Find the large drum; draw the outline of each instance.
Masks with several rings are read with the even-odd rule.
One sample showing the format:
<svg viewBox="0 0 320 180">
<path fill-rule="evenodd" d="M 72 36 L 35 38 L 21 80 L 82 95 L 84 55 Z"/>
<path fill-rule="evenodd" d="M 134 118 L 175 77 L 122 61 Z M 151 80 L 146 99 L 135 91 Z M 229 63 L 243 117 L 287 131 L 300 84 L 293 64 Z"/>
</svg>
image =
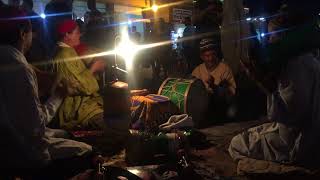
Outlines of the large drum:
<svg viewBox="0 0 320 180">
<path fill-rule="evenodd" d="M 134 96 L 131 98 L 131 102 L 132 106 L 131 105 L 132 114 L 131 112 L 132 122 L 132 127 L 130 128 L 136 129 L 143 130 L 146 132 L 156 133 L 159 129 L 159 125 L 164 123 L 168 121 L 168 120 L 171 116 L 176 114 L 179 113 L 179 109 L 171 102 L 169 98 L 164 96 L 152 94 L 150 94 L 146 96 Z"/>
<path fill-rule="evenodd" d="M 103 100 L 104 114 L 104 118 L 108 127 L 109 127 L 118 131 L 116 132 L 123 133 L 127 133 L 129 128 L 130 120 L 130 107 L 131 105 L 130 96 L 127 83 L 126 83 L 118 81 L 111 84 L 107 84 L 104 89 Z"/>
<path fill-rule="evenodd" d="M 159 89 L 158 94 L 161 95 L 166 96 L 176 105 L 177 105 L 181 112 L 191 115 L 196 124 L 203 120 L 207 111 L 209 101 L 209 97 L 205 86 L 201 80 L 195 79 L 185 79 L 171 78 L 167 78 L 162 84 Z"/>
</svg>

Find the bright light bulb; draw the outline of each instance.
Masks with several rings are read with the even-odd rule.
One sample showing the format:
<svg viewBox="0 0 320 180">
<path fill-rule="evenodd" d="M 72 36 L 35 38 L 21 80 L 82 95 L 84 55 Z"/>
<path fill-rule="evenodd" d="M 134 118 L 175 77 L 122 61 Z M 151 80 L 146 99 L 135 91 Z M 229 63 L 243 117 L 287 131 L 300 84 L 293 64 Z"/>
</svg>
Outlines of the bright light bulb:
<svg viewBox="0 0 320 180">
<path fill-rule="evenodd" d="M 158 5 L 155 4 L 152 6 L 152 10 L 155 12 L 157 12 L 158 8 L 159 9 Z"/>
<path fill-rule="evenodd" d="M 41 12 L 40 17 L 44 19 L 46 18 L 46 15 L 43 13 L 42 14 Z"/>
<path fill-rule="evenodd" d="M 264 37 L 265 35 L 265 33 L 261 33 L 261 37 Z"/>
<path fill-rule="evenodd" d="M 261 21 L 265 21 L 265 18 L 261 17 L 258 19 Z"/>
<path fill-rule="evenodd" d="M 251 21 L 253 19 L 251 18 L 246 18 L 246 21 Z"/>
<path fill-rule="evenodd" d="M 121 34 L 121 40 L 117 47 L 116 46 L 115 53 L 120 56 L 125 60 L 126 66 L 129 71 L 132 69 L 133 61 L 135 57 L 135 56 L 139 50 L 140 50 L 138 45 L 137 45 L 131 41 L 130 40 L 128 33 L 126 30 L 123 30 Z"/>
</svg>

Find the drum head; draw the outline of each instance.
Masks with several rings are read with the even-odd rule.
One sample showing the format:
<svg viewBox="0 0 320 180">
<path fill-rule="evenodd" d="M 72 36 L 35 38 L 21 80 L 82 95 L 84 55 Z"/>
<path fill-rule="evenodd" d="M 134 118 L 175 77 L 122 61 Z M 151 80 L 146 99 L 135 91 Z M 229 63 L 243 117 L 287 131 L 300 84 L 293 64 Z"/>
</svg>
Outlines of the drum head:
<svg viewBox="0 0 320 180">
<path fill-rule="evenodd" d="M 201 121 L 203 121 L 205 117 L 206 113 L 208 109 L 209 99 L 208 93 L 205 86 L 202 81 L 197 79 L 197 80 L 194 81 L 190 87 L 187 98 L 186 105 L 187 109 L 187 113 L 191 116 L 192 116 L 193 120 L 197 126 L 198 125 L 199 125 Z"/>
<path fill-rule="evenodd" d="M 181 112 L 192 116 L 193 120 L 196 124 L 196 125 L 205 118 L 205 114 L 206 114 L 209 102 L 208 93 L 205 86 L 201 80 L 197 79 L 187 79 L 167 78 L 162 84 L 159 90 L 158 94 L 166 96 L 179 108 Z"/>
<path fill-rule="evenodd" d="M 159 90 L 158 94 L 168 97 L 180 110 L 181 112 L 186 113 L 187 113 L 186 102 L 189 89 L 194 80 L 192 79 L 183 79 L 171 78 L 167 78 L 162 84 Z"/>
</svg>

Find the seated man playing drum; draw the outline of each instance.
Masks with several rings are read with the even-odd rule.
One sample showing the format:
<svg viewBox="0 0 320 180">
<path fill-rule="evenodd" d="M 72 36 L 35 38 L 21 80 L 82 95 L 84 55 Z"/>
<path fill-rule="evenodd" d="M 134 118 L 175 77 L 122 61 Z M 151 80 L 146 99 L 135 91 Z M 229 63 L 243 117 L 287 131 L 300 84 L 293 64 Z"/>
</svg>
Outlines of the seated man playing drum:
<svg viewBox="0 0 320 180">
<path fill-rule="evenodd" d="M 58 76 L 66 79 L 71 82 L 75 82 L 77 84 L 75 93 L 65 98 L 58 112 L 58 117 L 61 128 L 69 130 L 88 129 L 100 129 L 104 127 L 103 116 L 103 102 L 102 97 L 98 94 L 99 86 L 94 74 L 85 64 L 77 54 L 74 48 L 80 44 L 80 33 L 79 28 L 75 21 L 71 20 L 66 20 L 58 24 L 57 29 L 57 33 L 60 37 L 57 51 L 54 57 L 54 69 Z"/>
<path fill-rule="evenodd" d="M 203 61 L 203 63 L 198 66 L 193 70 L 192 75 L 193 76 L 201 80 L 205 85 L 208 91 L 212 98 L 211 104 L 217 112 L 219 115 L 226 110 L 226 106 L 230 101 L 236 92 L 236 85 L 231 68 L 226 64 L 222 62 L 218 55 L 219 51 L 216 46 L 218 45 L 214 43 L 212 39 L 203 39 L 200 43 L 200 56 Z"/>
<path fill-rule="evenodd" d="M 103 98 L 99 92 L 99 85 L 95 75 L 96 70 L 104 69 L 104 63 L 97 61 L 93 61 L 89 69 L 85 64 L 82 58 L 78 55 L 74 48 L 80 44 L 80 33 L 79 28 L 75 21 L 70 19 L 60 22 L 57 27 L 57 32 L 59 36 L 58 48 L 53 60 L 54 62 L 54 70 L 58 76 L 74 84 L 74 89 L 73 93 L 63 99 L 63 101 L 57 113 L 57 118 L 59 122 L 59 127 L 69 131 L 86 131 L 97 130 L 103 132 L 101 138 L 101 142 L 95 144 L 103 151 L 113 151 L 116 146 L 122 146 L 126 140 L 128 133 L 129 119 L 124 111 L 124 110 L 129 109 L 128 104 L 124 101 L 126 100 L 125 91 L 121 84 L 119 88 L 115 87 L 107 90 Z M 123 113 L 123 117 L 119 115 L 119 112 Z M 115 114 L 120 116 L 115 117 Z M 113 147 L 111 149 L 107 147 Z"/>
<path fill-rule="evenodd" d="M 212 39 L 203 39 L 200 43 L 200 56 L 203 61 L 203 63 L 198 66 L 193 70 L 192 75 L 193 76 L 199 79 L 201 79 L 210 93 L 222 93 L 223 90 L 226 95 L 234 96 L 236 91 L 236 84 L 233 76 L 232 71 L 228 65 L 222 62 L 218 56 L 218 52 Z"/>
<path fill-rule="evenodd" d="M 84 164 L 84 168 L 90 168 L 86 165 L 92 160 L 89 157 L 93 155 L 91 146 L 87 144 L 69 139 L 64 133 L 60 133 L 56 130 L 49 129 L 45 126 L 51 121 L 62 100 L 69 92 L 68 87 L 57 82 L 58 86 L 53 91 L 48 99 L 45 103 L 41 103 L 39 99 L 39 94 L 36 74 L 33 68 L 27 61 L 24 54 L 29 50 L 32 39 L 32 26 L 24 11 L 16 7 L 5 6 L 0 8 L 0 57 L 1 61 L 0 80 L 1 85 L 0 90 L 0 131 L 2 139 L 0 143 L 1 148 L 0 153 L 1 165 L 0 163 L 1 175 L 9 175 L 16 170 L 15 175 L 25 174 L 28 175 L 38 174 L 47 176 L 39 179 L 47 179 L 50 177 L 54 179 L 61 179 L 52 176 L 67 175 L 60 172 L 64 171 L 68 173 Z M 63 164 L 63 168 L 58 169 L 61 162 L 68 162 L 68 164 Z M 78 162 L 84 160 L 83 164 Z M 57 167 L 56 171 L 52 170 Z"/>
</svg>

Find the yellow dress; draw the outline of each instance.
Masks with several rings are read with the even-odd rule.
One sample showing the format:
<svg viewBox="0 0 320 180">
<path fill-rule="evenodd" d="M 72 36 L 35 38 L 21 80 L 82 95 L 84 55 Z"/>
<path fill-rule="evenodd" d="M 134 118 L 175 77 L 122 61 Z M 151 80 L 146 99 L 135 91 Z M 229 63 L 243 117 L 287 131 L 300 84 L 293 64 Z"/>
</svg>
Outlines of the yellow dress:
<svg viewBox="0 0 320 180">
<path fill-rule="evenodd" d="M 58 116 L 61 128 L 69 130 L 85 129 L 89 127 L 91 123 L 90 121 L 95 120 L 95 117 L 102 117 L 103 109 L 103 101 L 102 97 L 98 94 L 99 86 L 97 81 L 95 77 L 85 65 L 82 60 L 78 58 L 76 51 L 71 47 L 63 43 L 59 43 L 59 49 L 56 54 L 54 58 L 54 69 L 57 75 L 69 81 L 73 82 L 77 82 L 78 86 L 76 87 L 77 95 L 71 96 L 66 97 L 63 102 L 58 111 Z"/>
</svg>

